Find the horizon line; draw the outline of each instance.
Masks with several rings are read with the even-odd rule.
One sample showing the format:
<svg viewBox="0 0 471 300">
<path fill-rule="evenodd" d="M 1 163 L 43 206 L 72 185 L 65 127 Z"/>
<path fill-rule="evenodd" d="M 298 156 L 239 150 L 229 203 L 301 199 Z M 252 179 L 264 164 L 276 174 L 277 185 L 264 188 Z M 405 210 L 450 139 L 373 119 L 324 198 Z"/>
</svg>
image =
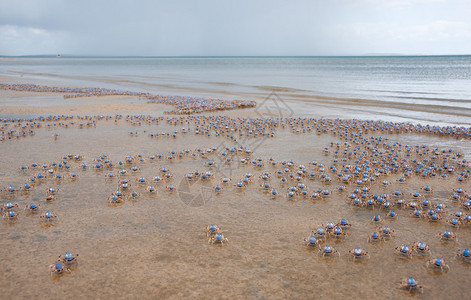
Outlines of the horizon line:
<svg viewBox="0 0 471 300">
<path fill-rule="evenodd" d="M 68 57 L 73 58 L 114 58 L 256 58 L 271 57 L 275 58 L 290 57 L 340 57 L 432 57 L 455 56 L 471 56 L 471 54 L 410 54 L 384 53 L 386 54 L 378 53 L 371 53 L 373 54 L 345 55 L 90 55 L 68 54 L 62 54 L 58 57 L 59 54 L 43 54 L 21 55 L 0 55 L 0 58 L 25 58 L 29 57 L 34 58 L 47 58 L 51 57 L 58 58 Z"/>
</svg>

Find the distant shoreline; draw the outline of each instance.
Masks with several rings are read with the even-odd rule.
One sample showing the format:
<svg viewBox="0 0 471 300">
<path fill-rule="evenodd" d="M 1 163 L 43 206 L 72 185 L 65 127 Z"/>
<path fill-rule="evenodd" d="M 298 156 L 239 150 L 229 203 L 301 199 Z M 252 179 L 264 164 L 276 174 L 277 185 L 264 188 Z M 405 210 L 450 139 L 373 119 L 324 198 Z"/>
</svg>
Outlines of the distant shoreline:
<svg viewBox="0 0 471 300">
<path fill-rule="evenodd" d="M 62 54 L 58 57 L 57 54 L 46 54 L 44 55 L 0 55 L 0 59 L 7 58 L 139 58 L 147 59 L 152 58 L 359 58 L 390 57 L 388 58 L 397 57 L 405 58 L 408 57 L 462 57 L 471 56 L 471 54 L 395 54 L 375 54 L 353 55 L 289 55 L 285 56 L 273 55 L 258 55 L 236 56 L 227 55 L 201 56 L 197 55 L 193 56 L 190 55 L 186 56 L 171 56 L 167 55 L 157 56 L 133 56 L 111 55 L 74 55 Z"/>
</svg>

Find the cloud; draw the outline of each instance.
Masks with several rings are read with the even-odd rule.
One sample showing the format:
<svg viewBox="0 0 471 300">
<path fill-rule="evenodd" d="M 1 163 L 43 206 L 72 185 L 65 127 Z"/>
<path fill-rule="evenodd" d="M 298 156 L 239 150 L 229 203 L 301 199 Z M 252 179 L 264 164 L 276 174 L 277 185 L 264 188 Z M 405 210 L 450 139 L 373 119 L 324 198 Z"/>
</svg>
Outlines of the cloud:
<svg viewBox="0 0 471 300">
<path fill-rule="evenodd" d="M 471 0 L 314 0 L 294 0 L 290 1 L 274 0 L 241 0 L 237 1 L 219 0 L 131 1 L 117 0 L 112 3 L 102 0 L 67 1 L 63 0 L 45 0 L 41 1 L 25 0 L 0 0 L 0 55 L 22 55 L 46 53 L 63 53 L 93 55 L 316 55 L 361 54 L 374 52 L 399 53 L 434 53 L 445 51 L 441 54 L 471 53 L 471 48 L 469 12 L 471 8 Z"/>
<path fill-rule="evenodd" d="M 450 21 L 443 20 L 439 20 L 429 24 L 414 26 L 409 32 L 409 38 L 418 38 L 424 41 L 431 41 L 444 42 L 451 39 L 453 40 L 460 39 L 467 39 L 471 38 L 471 23 Z"/>
<path fill-rule="evenodd" d="M 334 1 L 353 4 L 358 5 L 371 5 L 387 7 L 394 6 L 409 6 L 418 4 L 421 5 L 429 4 L 442 3 L 446 1 L 447 0 L 334 0 Z M 468 1 L 466 0 L 460 0 L 463 1 Z"/>
<path fill-rule="evenodd" d="M 471 37 L 471 23 L 442 20 L 438 20 L 427 24 L 415 25 L 410 26 L 397 24 L 385 23 L 359 23 L 353 24 L 352 28 L 355 35 L 362 39 L 379 40 L 387 39 L 397 42 L 444 42 L 450 39 L 466 39 Z"/>
<path fill-rule="evenodd" d="M 345 41 L 347 48 L 360 54 L 373 53 L 432 54 L 469 54 L 471 51 L 471 46 L 469 42 L 471 39 L 471 22 L 464 22 L 444 20 L 437 20 L 432 22 L 423 24 L 403 24 L 391 22 L 359 22 L 339 24 L 335 26 L 325 27 L 326 35 L 330 35 L 332 41 L 340 40 Z"/>
<path fill-rule="evenodd" d="M 50 54 L 58 52 L 58 50 L 63 49 L 65 44 L 69 39 L 67 33 L 61 31 L 53 30 L 52 31 L 37 27 L 10 25 L 0 25 L 0 49 L 3 53 L 10 54 L 18 53 L 25 54 Z"/>
</svg>

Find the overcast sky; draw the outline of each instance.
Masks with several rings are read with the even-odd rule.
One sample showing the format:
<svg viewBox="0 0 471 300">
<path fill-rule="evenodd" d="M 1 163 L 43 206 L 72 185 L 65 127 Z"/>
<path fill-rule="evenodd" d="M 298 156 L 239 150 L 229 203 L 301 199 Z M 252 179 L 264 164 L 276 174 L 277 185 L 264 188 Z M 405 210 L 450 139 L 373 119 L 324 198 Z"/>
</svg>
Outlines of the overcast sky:
<svg viewBox="0 0 471 300">
<path fill-rule="evenodd" d="M 266 0 L 205 0 L 133 1 L 117 0 L 111 1 L 89 0 L 74 1 L 56 0 L 0 0 L 0 55 L 63 54 L 92 55 L 147 55 L 151 56 L 210 55 L 343 55 L 382 54 L 471 54 L 471 0 L 288 0 L 284 1 Z"/>
</svg>

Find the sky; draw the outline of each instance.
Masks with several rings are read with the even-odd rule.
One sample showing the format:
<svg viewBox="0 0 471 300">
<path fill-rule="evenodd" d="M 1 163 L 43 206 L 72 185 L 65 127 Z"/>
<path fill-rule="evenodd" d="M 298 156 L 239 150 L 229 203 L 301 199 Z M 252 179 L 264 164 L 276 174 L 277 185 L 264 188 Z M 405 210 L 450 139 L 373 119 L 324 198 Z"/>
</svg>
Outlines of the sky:
<svg viewBox="0 0 471 300">
<path fill-rule="evenodd" d="M 471 0 L 282 0 L 171 0 L 167 1 L 153 0 L 114 1 L 94 0 L 69 1 L 63 0 L 0 0 L 0 54 L 9 56 L 54 54 L 122 56 L 280 56 L 401 54 L 422 55 L 471 54 Z"/>
</svg>

